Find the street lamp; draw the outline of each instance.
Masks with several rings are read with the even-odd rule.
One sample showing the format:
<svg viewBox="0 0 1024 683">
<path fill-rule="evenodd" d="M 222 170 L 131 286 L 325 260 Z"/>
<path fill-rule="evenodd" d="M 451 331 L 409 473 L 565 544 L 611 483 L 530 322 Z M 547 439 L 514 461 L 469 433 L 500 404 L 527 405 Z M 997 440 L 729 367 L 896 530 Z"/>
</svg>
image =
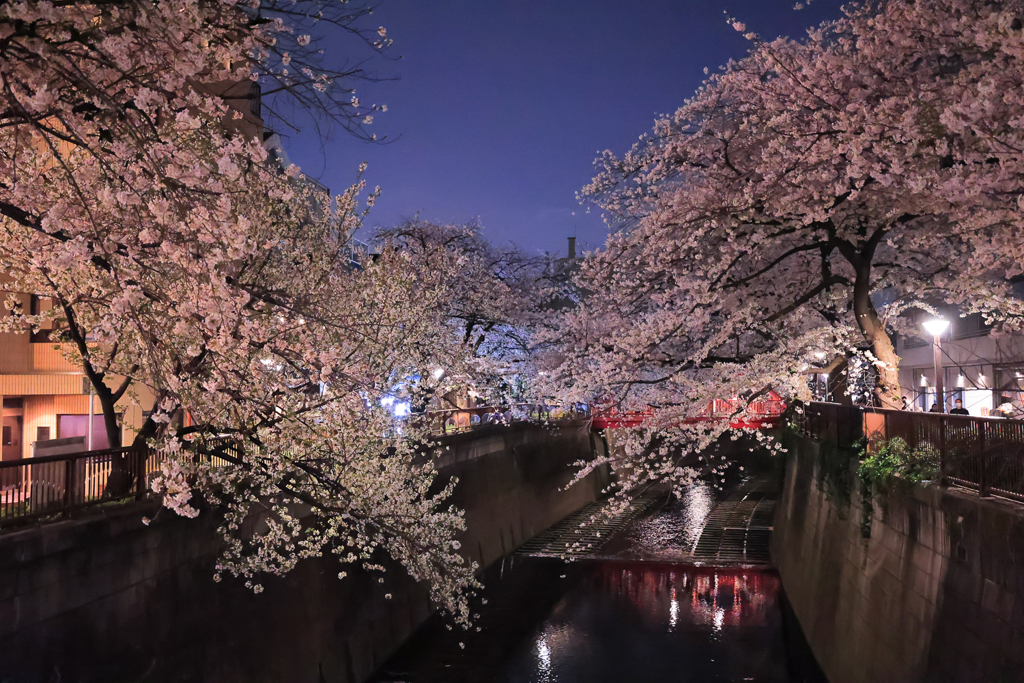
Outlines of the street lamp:
<svg viewBox="0 0 1024 683">
<path fill-rule="evenodd" d="M 935 374 L 936 402 L 939 408 L 939 412 L 944 413 L 945 409 L 943 380 L 941 364 L 941 348 L 940 335 L 945 332 L 949 325 L 949 321 L 941 318 L 936 318 L 924 322 L 923 326 L 927 332 L 933 336 L 933 365 Z"/>
</svg>

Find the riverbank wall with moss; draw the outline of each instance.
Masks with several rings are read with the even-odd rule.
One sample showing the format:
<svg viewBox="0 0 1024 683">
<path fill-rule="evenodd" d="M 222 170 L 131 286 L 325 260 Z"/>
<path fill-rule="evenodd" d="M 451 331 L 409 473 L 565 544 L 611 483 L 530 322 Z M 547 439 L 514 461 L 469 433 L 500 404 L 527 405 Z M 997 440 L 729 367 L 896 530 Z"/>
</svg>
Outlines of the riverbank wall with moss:
<svg viewBox="0 0 1024 683">
<path fill-rule="evenodd" d="M 865 491 L 857 472 L 857 452 L 829 443 L 822 444 L 794 434 L 786 438 L 788 451 L 782 496 L 775 513 L 772 550 L 786 593 L 818 662 L 831 683 L 998 682 L 1024 681 L 1024 506 L 955 488 L 894 482 L 880 490 Z"/>
</svg>

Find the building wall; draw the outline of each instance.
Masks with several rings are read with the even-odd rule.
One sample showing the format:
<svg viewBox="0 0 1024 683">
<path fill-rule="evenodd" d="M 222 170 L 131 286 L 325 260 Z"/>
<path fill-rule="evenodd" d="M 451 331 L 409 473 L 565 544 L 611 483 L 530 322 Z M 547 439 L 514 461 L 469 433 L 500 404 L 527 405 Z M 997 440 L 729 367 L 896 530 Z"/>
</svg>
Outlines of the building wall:
<svg viewBox="0 0 1024 683">
<path fill-rule="evenodd" d="M 30 343 L 31 368 L 34 372 L 43 373 L 65 373 L 82 375 L 81 368 L 68 360 L 62 352 L 59 345 L 51 343 Z"/>
<path fill-rule="evenodd" d="M 950 338 L 948 334 L 941 340 L 944 383 L 947 394 L 947 409 L 953 407 L 947 392 L 960 388 L 965 390 L 965 406 L 972 415 L 987 415 L 1000 405 L 1004 392 L 995 392 L 999 378 L 996 368 L 1016 366 L 1024 370 L 1024 335 L 984 335 L 959 339 Z M 904 396 L 921 404 L 922 393 L 926 396 L 926 411 L 934 401 L 935 380 L 933 366 L 933 348 L 930 342 L 924 345 L 908 344 L 907 338 L 900 338 L 897 349 L 900 359 L 900 380 Z M 1015 392 L 1005 392 L 1017 408 L 1021 408 L 1021 396 Z M 922 385 L 922 377 L 927 382 L 927 386 Z"/>
<path fill-rule="evenodd" d="M 1024 506 L 993 499 L 982 499 L 964 490 L 909 486 L 875 498 L 868 537 L 863 534 L 864 503 L 856 489 L 846 498 L 823 478 L 820 445 L 797 436 L 791 440 L 782 499 L 777 509 L 771 547 L 787 596 L 817 659 L 831 683 L 1000 682 L 1024 681 Z"/>
<path fill-rule="evenodd" d="M 29 372 L 30 365 L 29 335 L 4 332 L 0 334 L 0 374 L 23 374 Z"/>
<path fill-rule="evenodd" d="M 211 581 L 219 546 L 211 513 L 190 521 L 149 507 L 105 511 L 101 518 L 58 523 L 0 537 L 0 679 L 27 682 L 53 680 L 97 681 L 134 680 L 215 680 L 221 683 L 270 681 L 352 683 L 366 679 L 431 613 L 427 592 L 392 564 L 379 584 L 377 577 L 346 567 L 351 576 L 342 582 L 336 578 L 340 567 L 334 559 L 305 560 L 286 577 L 264 579 L 265 592 L 254 596 L 239 580 Z M 590 432 L 578 423 L 558 429 L 526 424 L 449 437 L 438 452 L 440 477 L 459 477 L 452 502 L 465 510 L 468 528 L 461 540 L 466 559 L 487 564 L 594 499 L 608 482 L 607 468 L 601 468 L 579 484 L 563 491 L 573 474 L 572 462 L 591 452 Z M 143 513 L 155 518 L 148 527 L 141 523 Z"/>
<path fill-rule="evenodd" d="M 23 458 L 31 457 L 33 453 L 33 444 L 36 440 L 38 427 L 48 427 L 50 431 L 50 439 L 57 438 L 57 426 L 54 396 L 29 396 L 24 398 L 23 445 Z"/>
</svg>

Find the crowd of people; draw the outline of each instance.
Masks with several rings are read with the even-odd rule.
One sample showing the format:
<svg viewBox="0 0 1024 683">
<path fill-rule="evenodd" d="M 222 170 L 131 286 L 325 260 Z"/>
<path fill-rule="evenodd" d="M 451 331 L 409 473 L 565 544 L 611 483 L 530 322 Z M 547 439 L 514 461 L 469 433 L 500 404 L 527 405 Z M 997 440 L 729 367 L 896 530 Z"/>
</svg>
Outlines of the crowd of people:
<svg viewBox="0 0 1024 683">
<path fill-rule="evenodd" d="M 948 414 L 955 415 L 970 415 L 969 411 L 963 407 L 963 400 L 957 397 L 954 401 L 954 407 L 948 411 Z M 921 408 L 916 403 L 904 396 L 901 398 L 902 404 L 901 409 L 905 411 L 918 412 L 922 412 Z M 1013 417 L 1015 411 L 1012 403 L 1003 403 L 996 411 L 1007 417 Z M 941 409 L 938 402 L 933 402 L 931 408 L 926 412 L 935 413 L 941 413 L 946 411 Z"/>
</svg>

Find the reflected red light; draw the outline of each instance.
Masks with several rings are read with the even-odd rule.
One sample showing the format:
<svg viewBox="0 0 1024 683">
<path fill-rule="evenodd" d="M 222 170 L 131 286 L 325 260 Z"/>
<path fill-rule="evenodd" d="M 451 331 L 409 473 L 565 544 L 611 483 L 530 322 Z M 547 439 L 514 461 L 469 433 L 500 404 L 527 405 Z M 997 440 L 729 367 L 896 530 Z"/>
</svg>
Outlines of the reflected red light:
<svg viewBox="0 0 1024 683">
<path fill-rule="evenodd" d="M 763 625 L 776 600 L 780 585 L 778 576 L 770 572 L 674 567 L 670 573 L 658 565 L 629 565 L 605 564 L 596 570 L 605 590 L 630 601 L 641 615 L 653 621 L 667 621 L 671 611 L 678 609 L 678 620 L 720 629 L 735 626 L 756 626 Z M 678 608 L 671 607 L 674 599 Z"/>
</svg>

